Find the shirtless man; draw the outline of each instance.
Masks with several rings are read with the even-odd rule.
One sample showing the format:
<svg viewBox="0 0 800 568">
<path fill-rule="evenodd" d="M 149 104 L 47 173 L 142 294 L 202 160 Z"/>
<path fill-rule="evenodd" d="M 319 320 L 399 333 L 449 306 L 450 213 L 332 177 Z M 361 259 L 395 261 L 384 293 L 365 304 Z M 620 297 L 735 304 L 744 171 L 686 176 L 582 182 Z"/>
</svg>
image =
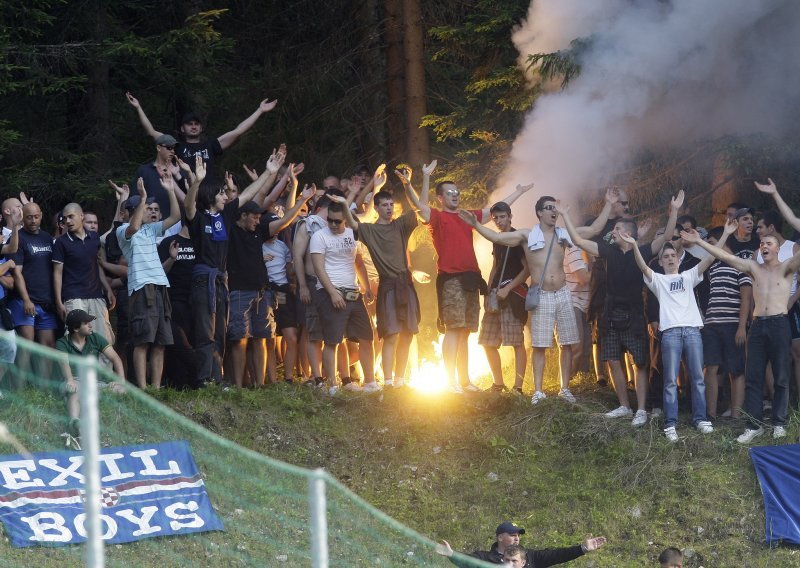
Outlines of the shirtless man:
<svg viewBox="0 0 800 568">
<path fill-rule="evenodd" d="M 755 259 L 744 259 L 711 245 L 694 235 L 682 232 L 682 238 L 694 242 L 722 261 L 737 269 L 750 275 L 753 280 L 754 318 L 747 337 L 747 356 L 745 366 L 745 400 L 744 409 L 750 417 L 747 429 L 736 440 L 745 445 L 764 433 L 761 426 L 763 415 L 762 399 L 767 362 L 771 363 L 774 379 L 774 394 L 772 416 L 774 439 L 786 437 L 785 426 L 788 412 L 790 350 L 791 336 L 787 305 L 794 273 L 800 268 L 800 251 L 782 263 L 778 258 L 779 244 L 777 237 L 766 235 L 762 238 L 759 249 L 764 262 L 760 265 Z"/>
<path fill-rule="evenodd" d="M 555 197 L 543 196 L 536 202 L 535 211 L 540 223 L 531 229 L 521 229 L 516 231 L 498 233 L 478 223 L 474 214 L 464 210 L 458 211 L 461 218 L 487 239 L 494 243 L 507 246 L 523 246 L 533 283 L 538 283 L 541 289 L 541 302 L 531 313 L 531 331 L 533 351 L 533 367 L 534 389 L 532 404 L 536 404 L 546 397 L 543 386 L 546 349 L 552 346 L 553 330 L 557 330 L 557 337 L 560 348 L 560 365 L 561 387 L 558 396 L 571 403 L 576 401 L 569 389 L 572 363 L 572 345 L 578 345 L 580 338 L 572 305 L 571 293 L 567 285 L 563 265 L 565 247 L 574 246 L 566 230 L 555 226 L 558 216 Z M 606 222 L 613 205 L 618 199 L 618 194 L 610 189 L 606 195 L 606 202 L 601 214 L 590 227 L 581 227 L 578 233 L 595 234 Z M 559 246 L 555 246 L 554 238 Z"/>
</svg>

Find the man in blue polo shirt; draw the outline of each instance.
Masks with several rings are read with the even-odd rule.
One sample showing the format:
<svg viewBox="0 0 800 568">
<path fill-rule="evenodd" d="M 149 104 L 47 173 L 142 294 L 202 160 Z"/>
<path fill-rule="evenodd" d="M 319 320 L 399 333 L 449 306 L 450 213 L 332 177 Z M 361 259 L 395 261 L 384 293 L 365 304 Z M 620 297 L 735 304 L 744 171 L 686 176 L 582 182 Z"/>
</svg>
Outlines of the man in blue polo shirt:
<svg viewBox="0 0 800 568">
<path fill-rule="evenodd" d="M 74 309 L 82 309 L 97 319 L 99 332 L 110 344 L 114 344 L 114 336 L 109 319 L 109 307 L 113 309 L 116 300 L 104 273 L 100 268 L 98 258 L 98 251 L 102 245 L 97 232 L 88 232 L 84 229 L 82 208 L 76 203 L 70 203 L 64 207 L 62 213 L 67 232 L 54 242 L 52 259 L 55 303 L 57 312 L 63 321 L 68 312 Z"/>
<path fill-rule="evenodd" d="M 170 323 L 171 307 L 167 291 L 169 283 L 160 261 L 157 249 L 157 239 L 180 220 L 180 211 L 175 191 L 175 185 L 168 173 L 161 178 L 163 189 L 167 192 L 170 203 L 170 216 L 162 222 L 160 208 L 157 202 L 148 198 L 142 177 L 137 180 L 138 195 L 129 198 L 125 208 L 135 207 L 129 223 L 121 225 L 116 231 L 118 242 L 128 263 L 129 337 L 133 346 L 133 362 L 138 386 L 143 389 L 147 386 L 147 356 L 150 351 L 150 374 L 153 387 L 160 388 L 164 357 L 164 346 L 173 344 L 173 337 Z"/>
</svg>

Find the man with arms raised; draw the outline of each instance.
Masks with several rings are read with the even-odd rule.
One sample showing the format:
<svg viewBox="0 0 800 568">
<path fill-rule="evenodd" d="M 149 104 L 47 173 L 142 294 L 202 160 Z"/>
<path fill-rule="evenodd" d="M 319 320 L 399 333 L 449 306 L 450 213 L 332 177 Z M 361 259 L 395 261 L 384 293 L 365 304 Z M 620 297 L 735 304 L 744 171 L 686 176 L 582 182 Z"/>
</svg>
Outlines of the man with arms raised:
<svg viewBox="0 0 800 568">
<path fill-rule="evenodd" d="M 558 395 L 571 403 L 576 401 L 569 389 L 572 361 L 572 346 L 578 344 L 580 338 L 572 305 L 571 291 L 567 285 L 563 265 L 565 248 L 573 246 L 565 229 L 555 226 L 558 216 L 555 197 L 543 196 L 535 203 L 535 211 L 540 223 L 533 228 L 499 233 L 477 224 L 477 220 L 473 214 L 463 210 L 458 213 L 483 236 L 494 243 L 507 246 L 524 246 L 526 259 L 534 285 L 539 285 L 541 290 L 540 304 L 531 311 L 531 331 L 533 351 L 533 366 L 534 388 L 532 403 L 536 404 L 546 397 L 543 386 L 546 349 L 552 346 L 553 330 L 556 330 L 560 351 L 561 388 Z M 605 223 L 617 196 L 613 191 L 609 190 L 606 195 L 606 201 L 602 212 L 593 225 L 576 231 L 594 232 Z"/>
<path fill-rule="evenodd" d="M 459 217 L 460 192 L 454 182 L 446 180 L 436 185 L 436 193 L 441 209 L 431 208 L 428 204 L 430 177 L 436 166 L 435 160 L 430 164 L 423 166 L 423 185 L 419 198 L 406 182 L 407 195 L 418 211 L 419 218 L 429 226 L 437 256 L 437 291 L 440 321 L 444 326 L 442 354 L 452 392 L 461 393 L 465 390 L 479 390 L 469 381 L 468 366 L 468 338 L 470 333 L 478 330 L 480 306 L 478 293 L 486 291 L 486 285 L 481 276 L 472 240 L 472 227 Z M 502 201 L 510 206 L 534 185 L 518 185 L 516 191 Z M 486 208 L 470 211 L 476 218 L 476 223 L 486 223 L 491 219 L 490 210 Z M 456 379 L 456 368 L 458 372 L 458 383 Z"/>
<path fill-rule="evenodd" d="M 601 338 L 601 360 L 609 362 L 613 382 L 620 406 L 605 415 L 610 418 L 627 418 L 633 414 L 628 398 L 627 385 L 622 367 L 625 351 L 631 353 L 635 366 L 635 385 L 637 400 L 637 411 L 632 420 L 632 426 L 643 426 L 647 420 L 646 412 L 648 345 L 642 293 L 643 280 L 633 252 L 633 245 L 620 238 L 622 231 L 631 235 L 637 235 L 637 224 L 631 219 L 619 219 L 612 230 L 612 243 L 590 241 L 582 237 L 574 226 L 568 214 L 569 208 L 558 204 L 558 210 L 574 243 L 590 254 L 607 260 L 607 293 L 604 311 L 600 322 Z M 671 201 L 669 219 L 664 233 L 650 244 L 638 247 L 646 263 L 658 252 L 666 241 L 667 235 L 672 236 L 677 220 L 677 214 L 684 201 L 684 193 L 682 189 Z"/>
<path fill-rule="evenodd" d="M 378 272 L 379 278 L 377 301 L 377 328 L 379 337 L 383 339 L 382 360 L 385 386 L 403 386 L 410 344 L 418 329 L 420 314 L 419 302 L 411 277 L 406 253 L 409 238 L 417 225 L 417 215 L 411 210 L 394 220 L 394 200 L 391 192 L 381 190 L 387 179 L 383 165 L 376 174 L 374 205 L 379 217 L 375 223 L 359 222 L 348 207 L 344 207 L 349 228 L 357 233 L 357 238 L 365 244 Z M 346 198 L 331 195 L 331 199 L 347 205 Z"/>
<path fill-rule="evenodd" d="M 759 249 L 764 262 L 760 264 L 753 259 L 744 259 L 698 239 L 695 242 L 720 260 L 741 271 L 751 274 L 753 281 L 754 318 L 747 336 L 747 356 L 745 364 L 745 396 L 744 411 L 750 416 L 747 430 L 736 439 L 740 443 L 748 443 L 765 432 L 761 426 L 763 415 L 763 392 L 767 362 L 771 364 L 774 380 L 774 393 L 772 413 L 773 437 L 777 439 L 787 436 L 785 426 L 787 418 L 789 391 L 789 371 L 791 334 L 787 307 L 793 275 L 800 267 L 800 251 L 785 262 L 778 260 L 779 242 L 774 236 L 767 235 L 762 238 Z M 683 232 L 682 237 L 690 240 L 695 237 Z"/>
</svg>

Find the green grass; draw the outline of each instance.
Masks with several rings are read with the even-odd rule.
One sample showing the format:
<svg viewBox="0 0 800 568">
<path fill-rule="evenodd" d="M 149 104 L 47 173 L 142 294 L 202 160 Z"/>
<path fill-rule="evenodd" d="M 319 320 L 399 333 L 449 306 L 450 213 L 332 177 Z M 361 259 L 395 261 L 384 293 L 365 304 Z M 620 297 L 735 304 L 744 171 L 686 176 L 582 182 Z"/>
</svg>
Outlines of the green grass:
<svg viewBox="0 0 800 568">
<path fill-rule="evenodd" d="M 333 399 L 301 387 L 281 385 L 258 391 L 158 392 L 157 399 L 217 434 L 255 451 L 306 468 L 322 467 L 371 504 L 432 540 L 447 539 L 456 550 L 487 549 L 499 521 L 511 519 L 528 529 L 522 544 L 533 547 L 568 546 L 590 535 L 605 535 L 610 540 L 602 550 L 573 562 L 574 566 L 654 566 L 658 553 L 668 545 L 694 551 L 684 566 L 727 567 L 800 566 L 800 551 L 794 547 L 768 548 L 764 543 L 764 512 L 760 491 L 747 451 L 734 442 L 742 425 L 719 422 L 715 433 L 704 437 L 690 429 L 687 416 L 681 415 L 677 445 L 664 441 L 658 421 L 634 430 L 628 420 L 605 420 L 600 414 L 616 405 L 612 390 L 598 390 L 590 376 L 582 376 L 573 387 L 579 404 L 572 406 L 552 396 L 537 406 L 514 394 L 423 395 L 409 389 L 391 390 L 380 395 L 346 395 Z M 307 546 L 304 535 L 305 481 L 219 446 L 158 415 L 135 396 L 103 403 L 104 444 L 121 444 L 177 438 L 191 439 L 194 455 L 206 477 L 209 492 L 226 525 L 226 532 L 149 541 L 108 548 L 110 566 L 227 565 L 281 566 L 277 556 Z M 442 565 L 435 556 L 426 562 L 423 544 L 403 540 L 332 489 L 331 534 L 336 566 L 405 565 L 409 560 L 397 551 L 416 546 L 418 565 Z M 0 408 L 0 419 L 18 432 L 31 450 L 51 449 L 57 442 L 60 401 L 47 394 L 27 392 L 13 404 Z M 0 555 L 0 566 L 78 566 L 80 548 L 15 550 L 6 543 Z M 355 563 L 342 560 L 353 547 L 361 547 L 363 560 Z M 789 440 L 798 439 L 798 414 L 794 412 L 789 423 Z M 558 389 L 552 377 L 544 385 L 549 394 Z M 311 565 L 301 557 L 295 566 Z"/>
</svg>

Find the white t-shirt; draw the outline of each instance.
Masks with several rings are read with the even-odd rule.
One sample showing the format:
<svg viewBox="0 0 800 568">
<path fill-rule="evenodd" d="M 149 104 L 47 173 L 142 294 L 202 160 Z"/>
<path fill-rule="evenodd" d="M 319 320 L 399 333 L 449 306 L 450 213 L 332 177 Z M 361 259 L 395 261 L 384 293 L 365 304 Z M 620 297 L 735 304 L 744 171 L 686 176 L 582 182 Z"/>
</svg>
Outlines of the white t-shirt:
<svg viewBox="0 0 800 568">
<path fill-rule="evenodd" d="M 332 233 L 328 227 L 324 227 L 312 235 L 309 245 L 309 254 L 324 254 L 324 268 L 333 286 L 339 288 L 358 288 L 355 266 L 355 261 L 357 249 L 357 244 L 352 229 L 346 228 L 343 233 L 336 235 Z M 317 289 L 322 289 L 323 285 L 318 280 Z"/>
<path fill-rule="evenodd" d="M 649 281 L 644 276 L 644 282 L 657 298 L 660 306 L 659 321 L 659 330 L 663 331 L 676 327 L 703 327 L 702 318 L 695 299 L 693 289 L 703 278 L 696 266 L 686 271 L 672 275 L 666 275 L 652 272 L 653 280 Z"/>
</svg>

